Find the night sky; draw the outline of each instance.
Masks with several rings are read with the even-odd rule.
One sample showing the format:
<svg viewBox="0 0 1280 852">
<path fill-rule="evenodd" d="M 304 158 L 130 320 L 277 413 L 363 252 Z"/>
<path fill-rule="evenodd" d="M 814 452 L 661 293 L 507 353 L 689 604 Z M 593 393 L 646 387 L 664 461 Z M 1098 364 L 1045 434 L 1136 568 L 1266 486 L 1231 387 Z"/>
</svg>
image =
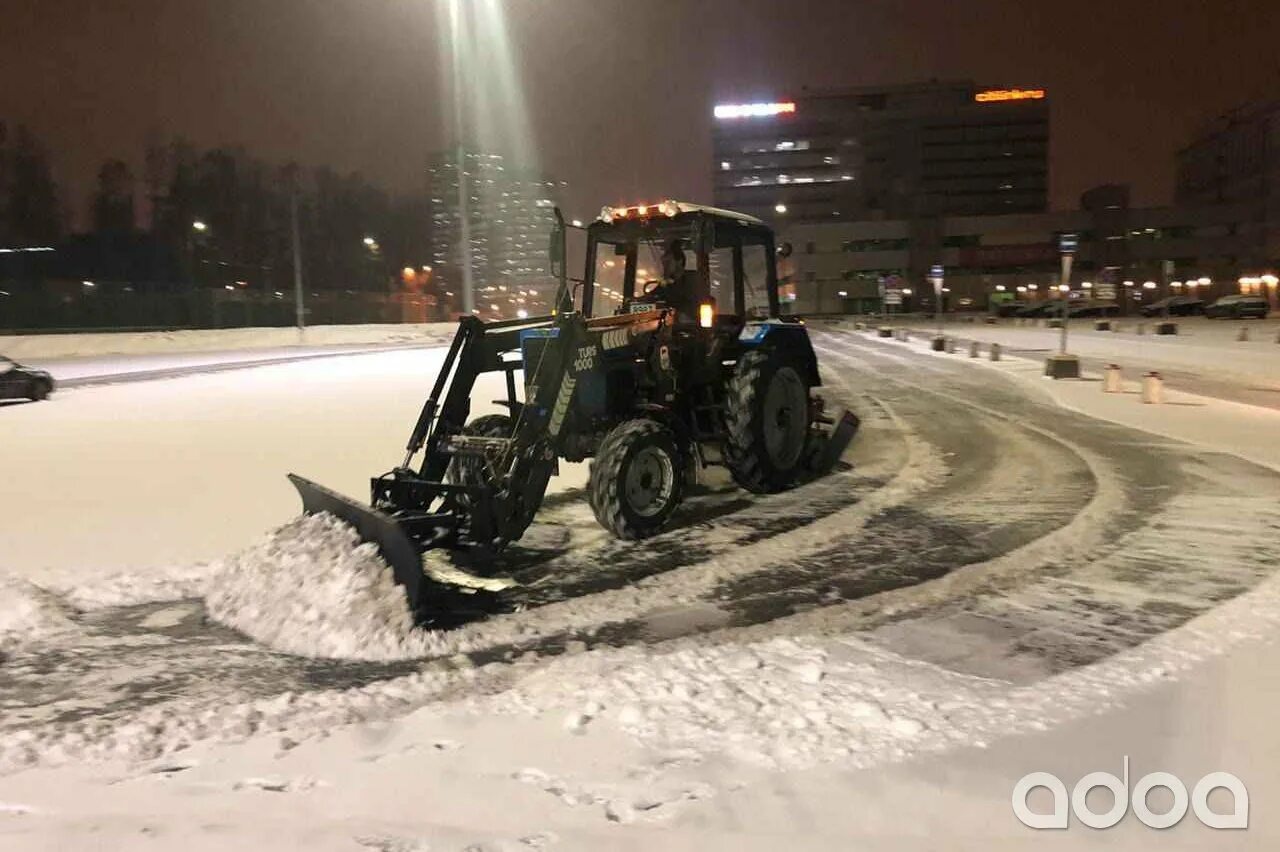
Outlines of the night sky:
<svg viewBox="0 0 1280 852">
<path fill-rule="evenodd" d="M 1051 200 L 1055 207 L 1074 207 L 1080 191 L 1103 181 L 1130 182 L 1138 204 L 1166 203 L 1171 195 L 1174 152 L 1202 120 L 1251 98 L 1280 97 L 1280 0 L 847 0 L 508 0 L 509 23 L 544 171 L 571 184 L 566 213 L 591 216 L 604 202 L 678 197 L 706 201 L 710 195 L 710 110 L 715 101 L 782 97 L 812 87 L 973 78 L 981 83 L 1046 87 L 1052 100 Z M 425 154 L 448 143 L 432 0 L 0 0 L 0 120 L 29 125 L 52 148 L 57 177 L 80 219 L 98 165 L 107 155 L 127 158 L 141 176 L 141 151 L 148 137 L 182 135 L 201 147 L 235 143 L 270 161 L 297 160 L 360 172 L 389 189 L 423 189 Z"/>
</svg>

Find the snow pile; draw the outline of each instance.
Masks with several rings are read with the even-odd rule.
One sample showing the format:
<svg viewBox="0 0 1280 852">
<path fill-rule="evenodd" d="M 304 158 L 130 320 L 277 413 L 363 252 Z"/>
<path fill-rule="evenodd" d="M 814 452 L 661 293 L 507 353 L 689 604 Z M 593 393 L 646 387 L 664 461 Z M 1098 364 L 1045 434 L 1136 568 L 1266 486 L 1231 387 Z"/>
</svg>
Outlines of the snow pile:
<svg viewBox="0 0 1280 852">
<path fill-rule="evenodd" d="M 416 628 L 404 596 L 374 545 L 361 542 L 356 530 L 328 514 L 302 517 L 274 531 L 249 548 L 214 565 L 206 597 L 208 612 L 217 620 L 277 650 L 308 656 L 382 660 L 428 655 L 440 644 L 435 634 Z"/>
<path fill-rule="evenodd" d="M 51 634 L 68 631 L 74 628 L 68 608 L 53 595 L 26 581 L 16 578 L 0 576 L 0 653 L 13 650 L 33 639 L 46 637 Z"/>
</svg>

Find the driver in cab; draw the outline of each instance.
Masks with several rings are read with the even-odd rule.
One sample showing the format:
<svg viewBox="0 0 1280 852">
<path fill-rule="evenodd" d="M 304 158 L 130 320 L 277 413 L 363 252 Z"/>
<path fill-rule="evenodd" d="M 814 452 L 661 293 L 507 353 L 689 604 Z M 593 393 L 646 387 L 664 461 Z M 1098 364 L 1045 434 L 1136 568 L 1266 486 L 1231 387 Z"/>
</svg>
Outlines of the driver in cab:
<svg viewBox="0 0 1280 852">
<path fill-rule="evenodd" d="M 668 242 L 664 249 L 661 260 L 662 264 L 663 278 L 660 282 L 649 282 L 653 287 L 646 286 L 644 301 L 653 304 L 664 304 L 675 309 L 679 318 L 688 320 L 695 318 L 696 310 L 694 304 L 696 287 L 694 279 L 697 273 L 686 269 L 686 259 L 683 239 L 675 238 Z"/>
</svg>

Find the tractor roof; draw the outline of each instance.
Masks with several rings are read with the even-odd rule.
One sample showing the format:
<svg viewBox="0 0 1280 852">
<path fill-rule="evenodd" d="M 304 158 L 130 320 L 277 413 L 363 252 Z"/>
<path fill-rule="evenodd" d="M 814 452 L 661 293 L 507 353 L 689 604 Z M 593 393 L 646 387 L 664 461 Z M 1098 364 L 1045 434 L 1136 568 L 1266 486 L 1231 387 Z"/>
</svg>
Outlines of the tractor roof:
<svg viewBox="0 0 1280 852">
<path fill-rule="evenodd" d="M 690 213 L 754 226 L 767 227 L 761 219 L 745 214 L 714 207 L 673 200 L 668 200 L 655 204 L 644 204 L 628 206 L 606 206 L 596 221 L 610 224 L 620 221 L 668 218 L 673 219 Z"/>
</svg>

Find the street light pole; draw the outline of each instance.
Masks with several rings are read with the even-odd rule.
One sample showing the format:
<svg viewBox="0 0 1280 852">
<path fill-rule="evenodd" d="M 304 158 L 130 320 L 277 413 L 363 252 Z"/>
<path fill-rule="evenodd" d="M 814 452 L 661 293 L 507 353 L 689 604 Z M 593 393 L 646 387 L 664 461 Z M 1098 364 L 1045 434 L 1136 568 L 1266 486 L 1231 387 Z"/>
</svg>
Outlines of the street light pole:
<svg viewBox="0 0 1280 852">
<path fill-rule="evenodd" d="M 291 235 L 293 266 L 295 312 L 296 326 L 300 335 L 305 331 L 305 314 L 302 272 L 302 261 L 298 212 L 298 189 L 296 175 L 291 188 L 290 203 Z"/>
<path fill-rule="evenodd" d="M 1069 312 L 1070 279 L 1074 255 L 1078 245 L 1078 238 L 1076 234 L 1063 234 L 1060 238 L 1059 244 L 1061 259 L 1061 276 L 1059 289 L 1062 302 L 1062 312 L 1060 328 L 1060 342 L 1059 355 L 1067 355 Z"/>
</svg>

